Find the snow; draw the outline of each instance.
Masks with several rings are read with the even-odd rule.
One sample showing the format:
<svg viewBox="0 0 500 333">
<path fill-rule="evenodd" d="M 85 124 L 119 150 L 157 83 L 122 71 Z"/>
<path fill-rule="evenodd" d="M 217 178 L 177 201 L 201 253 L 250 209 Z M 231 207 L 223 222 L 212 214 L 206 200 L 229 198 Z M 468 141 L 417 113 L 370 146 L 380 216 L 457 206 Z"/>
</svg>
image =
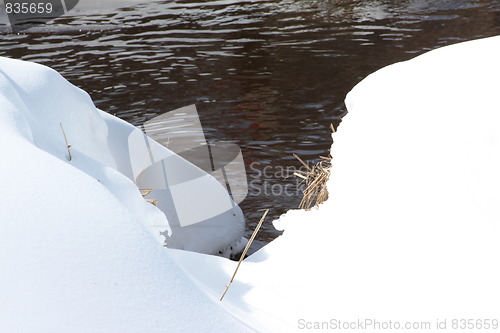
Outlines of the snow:
<svg viewBox="0 0 500 333">
<path fill-rule="evenodd" d="M 0 332 L 163 332 L 167 331 L 188 332 L 252 331 L 236 319 L 228 314 L 196 287 L 156 239 L 146 224 L 168 226 L 165 215 L 143 199 L 134 183 L 115 169 L 116 165 L 108 146 L 108 129 L 105 121 L 86 93 L 70 84 L 54 71 L 39 65 L 0 57 L 0 153 L 2 157 L 0 183 L 0 287 Z M 62 123 L 71 145 L 73 158 L 70 162 L 59 123 Z"/>
<path fill-rule="evenodd" d="M 279 229 L 284 229 L 284 235 L 244 261 L 221 306 L 240 318 L 260 322 L 259 332 L 304 331 L 306 327 L 321 326 L 324 321 L 331 331 L 338 320 L 348 322 L 369 319 L 382 323 L 431 322 L 431 331 L 436 331 L 436 321 L 447 319 L 447 329 L 451 331 L 452 319 L 496 319 L 500 305 L 500 269 L 496 263 L 500 252 L 499 196 L 500 138 L 500 102 L 497 91 L 500 72 L 500 36 L 440 48 L 411 60 L 386 67 L 367 77 L 350 92 L 346 100 L 349 112 L 334 135 L 332 176 L 328 184 L 331 199 L 314 211 L 290 211 L 273 224 Z M 213 258 L 193 263 L 193 254 L 176 252 L 177 262 L 198 279 L 203 289 L 212 290 L 214 298 L 224 290 L 220 280 L 229 281 L 236 264 Z M 212 279 L 207 272 L 211 270 L 216 274 Z"/>
<path fill-rule="evenodd" d="M 436 320 L 447 320 L 447 332 L 453 319 L 497 319 L 500 302 L 498 255 L 500 251 L 499 198 L 500 101 L 498 94 L 500 36 L 443 47 L 407 61 L 389 66 L 367 77 L 346 96 L 348 112 L 334 137 L 332 175 L 328 185 L 331 199 L 313 211 L 292 210 L 273 223 L 285 234 L 245 260 L 223 301 L 218 301 L 237 264 L 224 258 L 161 247 L 151 230 L 167 223 L 164 214 L 142 199 L 133 181 L 126 177 L 118 157 L 119 146 L 110 124 L 129 126 L 97 111 L 86 94 L 45 67 L 7 59 L 0 59 L 0 153 L 2 157 L 0 191 L 0 330 L 22 332 L 208 332 L 282 332 L 303 331 L 318 326 L 330 331 L 338 320 L 348 323 L 367 320 L 383 323 L 430 322 L 430 331 L 436 331 Z M 60 121 L 67 132 L 75 160 L 69 161 L 59 125 Z M 52 100 L 63 92 L 67 97 L 59 104 Z"/>
<path fill-rule="evenodd" d="M 228 257 L 240 251 L 246 242 L 243 237 L 245 222 L 242 211 L 233 201 L 226 188 L 214 177 L 219 169 L 209 174 L 184 159 L 173 150 L 167 149 L 146 135 L 139 129 L 106 113 L 100 112 L 108 127 L 108 143 L 118 171 L 133 181 L 139 188 L 153 190 L 146 198 L 158 201 L 156 205 L 167 216 L 169 233 L 163 233 L 167 228 L 159 222 L 148 223 L 149 228 L 163 242 L 165 237 L 169 247 L 210 254 L 219 254 Z M 177 139 L 173 136 L 166 136 L 170 148 Z M 166 115 L 178 112 L 185 113 L 186 107 L 166 113 Z M 158 118 L 163 119 L 164 114 L 147 122 L 154 123 Z M 163 135 L 167 132 L 167 125 L 163 123 Z M 182 120 L 178 120 L 177 127 L 183 125 Z M 203 209 L 193 209 L 194 205 Z"/>
</svg>

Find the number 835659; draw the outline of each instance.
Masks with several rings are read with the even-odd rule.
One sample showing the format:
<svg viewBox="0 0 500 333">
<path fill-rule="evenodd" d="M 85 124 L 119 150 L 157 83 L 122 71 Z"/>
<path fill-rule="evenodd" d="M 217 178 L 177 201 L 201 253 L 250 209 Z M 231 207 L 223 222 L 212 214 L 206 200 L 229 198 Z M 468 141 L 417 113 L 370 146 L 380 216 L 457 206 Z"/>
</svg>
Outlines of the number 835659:
<svg viewBox="0 0 500 333">
<path fill-rule="evenodd" d="M 45 3 L 44 2 L 32 3 L 17 3 L 19 2 L 14 3 L 6 2 L 5 9 L 7 14 L 48 14 L 52 13 L 53 9 L 53 5 L 49 2 Z"/>
</svg>

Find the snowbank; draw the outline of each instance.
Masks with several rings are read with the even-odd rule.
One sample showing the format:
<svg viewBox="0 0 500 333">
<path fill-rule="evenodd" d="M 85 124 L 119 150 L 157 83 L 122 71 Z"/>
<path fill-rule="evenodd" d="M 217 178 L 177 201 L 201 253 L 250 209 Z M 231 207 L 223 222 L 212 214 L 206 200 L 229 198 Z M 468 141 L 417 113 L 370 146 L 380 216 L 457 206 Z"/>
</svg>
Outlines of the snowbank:
<svg viewBox="0 0 500 333">
<path fill-rule="evenodd" d="M 106 148 L 106 126 L 86 95 L 43 66 L 0 59 L 0 124 L 1 184 L 0 263 L 0 330 L 8 332 L 244 332 L 251 327 L 258 332 L 286 332 L 320 328 L 334 331 L 347 322 L 351 331 L 371 330 L 373 326 L 358 327 L 358 323 L 386 325 L 430 325 L 425 331 L 436 331 L 438 321 L 451 332 L 454 319 L 497 320 L 500 298 L 499 240 L 500 158 L 500 101 L 497 93 L 500 74 L 500 36 L 440 48 L 409 61 L 389 66 L 369 76 L 352 90 L 346 99 L 349 113 L 334 136 L 332 177 L 329 182 L 330 200 L 314 211 L 291 211 L 274 223 L 285 230 L 283 236 L 245 260 L 223 301 L 216 304 L 237 263 L 223 258 L 162 248 L 141 221 L 139 215 L 156 224 L 164 222 L 162 215 L 139 196 L 133 183 L 116 170 Z M 58 126 L 61 121 L 68 133 L 81 132 L 70 140 L 76 155 L 68 164 L 66 147 Z M 64 94 L 72 97 L 54 105 L 51 97 Z M 94 142 L 79 141 L 94 135 Z"/>
<path fill-rule="evenodd" d="M 174 124 L 163 121 L 165 116 L 180 114 L 185 115 L 193 106 L 168 112 L 161 116 L 154 118 L 141 126 L 141 130 L 111 115 L 101 112 L 101 116 L 105 121 L 108 129 L 107 142 L 116 165 L 116 170 L 134 182 L 138 188 L 153 191 L 145 196 L 149 200 L 156 200 L 156 207 L 164 213 L 168 220 L 168 226 L 153 220 L 144 218 L 149 228 L 162 244 L 166 240 L 168 247 L 228 257 L 242 251 L 246 241 L 244 237 L 245 219 L 239 206 L 233 201 L 234 195 L 230 195 L 225 185 L 215 177 L 222 171 L 219 169 L 206 171 L 182 157 L 181 153 L 186 153 L 186 150 L 177 152 L 162 145 L 143 133 L 154 134 L 166 140 L 169 148 L 176 147 L 175 143 L 185 138 L 187 132 L 193 131 L 193 128 L 185 128 L 186 120 L 181 116 L 176 118 Z M 196 148 L 205 148 L 207 152 L 206 159 L 210 162 L 211 158 L 205 145 L 195 142 Z M 158 128 L 157 131 L 149 131 L 147 123 L 151 123 Z M 173 126 L 179 133 L 167 133 Z M 201 149 L 192 149 L 199 153 Z M 195 107 L 193 111 L 197 117 Z M 201 124 L 198 129 L 202 131 Z"/>
<path fill-rule="evenodd" d="M 347 322 L 353 331 L 363 331 L 356 323 L 368 319 L 383 325 L 420 325 L 420 330 L 429 321 L 431 331 L 436 331 L 437 320 L 447 320 L 447 330 L 452 331 L 452 319 L 497 319 L 500 306 L 500 269 L 497 264 L 500 251 L 500 204 L 500 101 L 498 97 L 498 79 L 500 75 L 500 36 L 453 45 L 429 52 L 412 60 L 388 66 L 367 77 L 348 94 L 346 101 L 349 112 L 334 136 L 332 177 L 329 182 L 330 199 L 316 211 L 290 211 L 274 224 L 285 232 L 281 237 L 246 260 L 222 303 L 225 308 L 244 319 L 257 320 L 260 324 L 259 331 L 278 332 L 301 331 L 317 327 L 333 330 L 343 326 L 338 321 Z M 235 265 L 219 259 L 200 260 L 193 266 L 193 254 L 176 252 L 177 261 L 197 278 L 201 286 L 219 297 L 224 287 L 220 280 L 229 280 Z M 216 278 L 206 277 L 211 270 Z"/>
<path fill-rule="evenodd" d="M 108 125 L 85 92 L 71 85 L 56 72 L 43 66 L 4 58 L 0 58 L 0 183 L 0 332 L 193 332 L 252 331 L 227 313 L 195 286 L 156 239 L 148 226 L 168 228 L 167 221 L 163 213 L 144 200 L 132 181 L 116 170 L 117 162 L 109 148 Z M 72 157 L 71 162 L 60 125 L 64 128 L 71 146 Z"/>
</svg>

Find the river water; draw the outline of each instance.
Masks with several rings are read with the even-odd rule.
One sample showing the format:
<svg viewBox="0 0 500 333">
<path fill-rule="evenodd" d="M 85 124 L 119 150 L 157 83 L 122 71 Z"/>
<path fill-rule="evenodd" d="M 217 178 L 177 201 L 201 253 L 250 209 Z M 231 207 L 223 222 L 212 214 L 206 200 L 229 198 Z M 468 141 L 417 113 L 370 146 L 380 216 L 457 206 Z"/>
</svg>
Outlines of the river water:
<svg viewBox="0 0 500 333">
<path fill-rule="evenodd" d="M 0 25 L 0 55 L 42 63 L 57 70 L 70 81 L 88 92 L 99 108 L 137 125 L 167 111 L 195 103 L 208 140 L 232 141 L 241 147 L 246 165 L 250 193 L 241 205 L 247 219 L 247 237 L 251 233 L 264 209 L 269 207 L 272 219 L 298 206 L 301 196 L 300 179 L 289 175 L 302 166 L 291 154 L 296 153 L 309 163 L 318 162 L 318 156 L 327 155 L 331 142 L 329 124 L 337 126 L 346 112 L 343 101 L 347 92 L 366 75 L 388 64 L 409 59 L 437 47 L 500 33 L 500 2 L 476 0 L 265 0 L 165 1 L 115 0 L 103 3 L 80 0 L 81 5 L 60 18 L 21 34 L 11 34 L 7 25 Z M 266 221 L 253 248 L 260 247 L 280 234 Z"/>
</svg>

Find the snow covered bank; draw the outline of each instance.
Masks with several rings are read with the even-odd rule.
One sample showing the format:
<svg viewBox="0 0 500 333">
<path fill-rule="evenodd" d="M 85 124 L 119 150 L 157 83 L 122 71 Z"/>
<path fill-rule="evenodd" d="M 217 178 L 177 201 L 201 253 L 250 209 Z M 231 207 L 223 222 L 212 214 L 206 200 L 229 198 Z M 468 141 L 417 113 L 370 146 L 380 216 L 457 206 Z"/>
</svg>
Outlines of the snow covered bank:
<svg viewBox="0 0 500 333">
<path fill-rule="evenodd" d="M 36 64 L 0 58 L 0 303 L 0 332 L 193 332 L 250 331 L 245 326 L 228 314 L 194 285 L 157 240 L 150 228 L 169 229 L 165 215 L 143 199 L 133 182 L 117 170 L 120 161 L 110 149 L 109 116 L 105 121 L 86 93 L 70 84 L 53 70 Z M 64 128 L 71 146 L 72 158 L 70 162 L 60 123 Z M 126 126 L 115 119 L 117 126 Z"/>
<path fill-rule="evenodd" d="M 430 331 L 436 331 L 437 320 L 447 320 L 447 330 L 452 331 L 452 319 L 498 320 L 500 305 L 500 270 L 498 263 L 500 228 L 500 101 L 498 97 L 500 70 L 500 36 L 453 45 L 429 52 L 412 60 L 383 68 L 365 79 L 350 92 L 346 101 L 349 112 L 334 135 L 332 176 L 329 182 L 330 199 L 317 210 L 289 212 L 274 224 L 284 230 L 284 235 L 245 261 L 222 304 L 243 319 L 258 320 L 260 331 L 279 332 L 302 331 L 319 326 L 333 330 L 340 321 L 349 323 L 367 319 L 386 324 L 390 321 L 401 325 L 430 322 Z M 229 279 L 235 264 L 208 258 L 193 265 L 192 254 L 176 252 L 177 261 L 196 277 L 204 288 L 219 296 L 225 286 L 217 280 Z M 212 271 L 216 279 L 208 277 L 207 271 Z"/>
<path fill-rule="evenodd" d="M 500 36 L 449 46 L 383 69 L 363 80 L 347 97 L 348 114 L 334 136 L 332 177 L 329 182 L 330 200 L 315 211 L 291 211 L 274 223 L 285 230 L 283 236 L 245 260 L 223 301 L 217 303 L 237 264 L 223 258 L 162 248 L 142 221 L 158 226 L 167 220 L 141 198 L 133 182 L 116 170 L 116 146 L 110 150 L 106 125 L 86 94 L 64 81 L 58 74 L 43 67 L 4 59 L 0 60 L 0 152 L 1 156 L 0 191 L 0 331 L 12 332 L 244 332 L 253 329 L 260 332 L 305 331 L 319 327 L 334 330 L 347 323 L 352 331 L 363 331 L 356 323 L 378 323 L 380 327 L 412 324 L 428 331 L 437 331 L 437 322 L 447 321 L 447 331 L 453 331 L 453 320 L 474 319 L 474 323 L 497 320 L 500 301 L 499 235 L 500 165 L 500 101 L 497 93 L 500 74 Z M 60 121 L 70 137 L 74 158 L 70 163 L 59 126 Z"/>
</svg>

